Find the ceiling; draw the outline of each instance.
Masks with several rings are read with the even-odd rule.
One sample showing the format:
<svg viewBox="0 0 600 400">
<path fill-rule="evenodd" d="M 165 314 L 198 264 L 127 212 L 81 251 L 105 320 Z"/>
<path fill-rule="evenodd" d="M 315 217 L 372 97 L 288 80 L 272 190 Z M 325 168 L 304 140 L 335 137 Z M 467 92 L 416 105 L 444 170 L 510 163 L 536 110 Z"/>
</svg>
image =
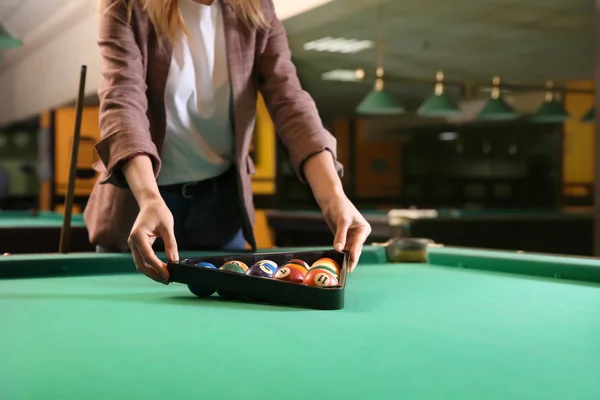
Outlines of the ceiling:
<svg viewBox="0 0 600 400">
<path fill-rule="evenodd" d="M 3 61 L 0 65 L 0 70 L 8 67 L 21 60 L 41 46 L 52 40 L 56 36 L 62 33 L 72 25 L 80 21 L 83 16 L 96 13 L 98 0 L 0 0 L 0 25 L 12 36 L 22 41 L 24 45 L 19 49 L 12 49 L 1 54 Z M 286 19 L 316 7 L 332 0 L 304 0 L 300 2 L 294 2 L 287 0 L 273 0 L 280 18 Z"/>
<path fill-rule="evenodd" d="M 328 82 L 321 79 L 321 74 L 329 70 L 362 68 L 373 77 L 376 66 L 376 52 L 374 48 L 353 54 L 330 53 L 304 50 L 303 44 L 327 36 L 376 41 L 378 27 L 382 26 L 384 41 L 384 64 L 386 76 L 390 78 L 386 85 L 394 94 L 415 105 L 431 93 L 432 85 L 396 83 L 394 78 L 434 79 L 437 70 L 443 70 L 447 79 L 477 83 L 489 83 L 494 75 L 499 75 L 503 82 L 543 85 L 549 78 L 559 85 L 572 80 L 593 79 L 594 61 L 594 22 L 595 8 L 593 0 L 457 0 L 451 1 L 429 0 L 390 0 L 382 2 L 384 21 L 378 22 L 376 1 L 337 0 L 286 21 L 293 53 L 305 86 L 323 107 L 356 104 L 371 88 L 370 84 Z"/>
<path fill-rule="evenodd" d="M 50 19 L 49 17 L 68 4 L 74 2 L 71 0 L 10 0 L 2 0 L 0 3 L 0 24 L 4 26 L 7 31 L 17 38 L 24 39 L 31 33 L 37 29 Z"/>
<path fill-rule="evenodd" d="M 2 58 L 0 65 L 0 71 L 25 58 L 50 41 L 56 36 L 64 32 L 66 26 L 70 26 L 87 13 L 96 8 L 96 0 L 0 0 L 0 25 L 12 36 L 22 41 L 24 45 L 20 48 L 8 50 L 1 54 Z"/>
<path fill-rule="evenodd" d="M 304 50 L 303 44 L 326 36 L 376 40 L 378 27 L 382 26 L 385 40 L 386 87 L 408 107 L 416 107 L 432 90 L 431 84 L 399 82 L 399 78 L 433 79 L 438 70 L 443 69 L 448 80 L 481 83 L 490 82 L 493 75 L 499 75 L 504 82 L 543 85 L 547 79 L 552 79 L 559 85 L 567 81 L 593 78 L 594 54 L 594 0 L 588 0 L 355 0 L 335 0 L 295 16 L 278 5 L 277 10 L 293 17 L 284 19 L 295 60 L 303 83 L 323 109 L 352 109 L 371 88 L 371 80 L 355 83 L 322 81 L 321 74 L 330 70 L 363 68 L 371 78 L 376 68 L 376 53 L 374 48 L 353 54 L 328 53 Z M 0 72 L 25 58 L 77 20 L 78 16 L 96 8 L 97 0 L 0 0 L 0 25 L 25 43 L 24 48 L 6 51 L 0 66 Z M 380 2 L 383 6 L 384 22 L 377 22 L 377 12 Z M 277 4 L 288 4 L 290 0 L 278 0 Z M 459 88 L 448 88 L 456 94 Z M 316 5 L 321 1 L 310 0 Z"/>
<path fill-rule="evenodd" d="M 295 57 L 307 70 L 313 68 L 319 72 L 333 69 L 362 67 L 369 71 L 375 68 L 375 49 L 348 55 L 303 51 L 303 43 L 327 36 L 375 40 L 379 24 L 377 18 L 377 4 L 382 3 L 384 8 L 385 65 L 387 74 L 414 77 L 432 78 L 438 69 L 443 69 L 449 79 L 489 81 L 494 73 L 512 82 L 542 83 L 550 77 L 558 82 L 576 79 L 591 79 L 593 71 L 594 47 L 594 0 L 457 0 L 451 1 L 429 0 L 334 0 L 285 21 Z M 48 40 L 51 33 L 50 25 L 60 25 L 60 16 L 72 15 L 74 9 L 95 7 L 96 0 L 1 0 L 0 5 L 0 24 L 11 34 L 26 43 L 30 52 L 36 40 Z"/>
</svg>

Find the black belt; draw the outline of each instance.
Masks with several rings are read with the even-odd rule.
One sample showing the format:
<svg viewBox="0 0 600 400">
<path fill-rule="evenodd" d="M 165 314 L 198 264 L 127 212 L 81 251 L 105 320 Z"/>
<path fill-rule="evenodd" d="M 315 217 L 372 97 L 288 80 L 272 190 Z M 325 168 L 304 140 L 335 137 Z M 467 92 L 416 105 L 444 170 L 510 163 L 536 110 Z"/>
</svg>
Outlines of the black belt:
<svg viewBox="0 0 600 400">
<path fill-rule="evenodd" d="M 226 172 L 216 177 L 200 181 L 194 182 L 183 183 L 160 186 L 160 190 L 172 193 L 180 194 L 183 198 L 195 198 L 211 192 L 217 188 L 220 184 L 228 182 L 232 179 L 235 179 L 235 168 L 229 168 Z"/>
</svg>

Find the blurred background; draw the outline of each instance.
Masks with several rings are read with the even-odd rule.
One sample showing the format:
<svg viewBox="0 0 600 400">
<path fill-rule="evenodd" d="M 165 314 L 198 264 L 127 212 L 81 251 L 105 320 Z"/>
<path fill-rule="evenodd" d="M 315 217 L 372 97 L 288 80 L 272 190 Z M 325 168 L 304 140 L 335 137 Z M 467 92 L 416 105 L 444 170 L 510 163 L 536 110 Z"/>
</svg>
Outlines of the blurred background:
<svg viewBox="0 0 600 400">
<path fill-rule="evenodd" d="M 283 20 L 302 85 L 314 98 L 325 126 L 337 137 L 339 160 L 345 165 L 344 185 L 347 193 L 374 227 L 370 241 L 385 241 L 391 236 L 427 237 L 448 245 L 586 255 L 594 255 L 594 182 L 596 178 L 595 102 L 595 6 L 592 0 L 436 0 L 274 0 L 279 17 Z M 76 187 L 73 250 L 92 250 L 80 213 L 97 177 L 91 165 L 98 160 L 93 145 L 99 139 L 97 90 L 100 80 L 97 40 L 98 20 L 95 0 L 1 0 L 0 9 L 0 252 L 56 251 L 67 183 L 75 115 L 74 107 L 81 64 L 88 67 Z M 297 181 L 260 97 L 252 153 L 257 169 L 253 181 L 257 211 L 256 232 L 260 246 L 331 245 L 332 239 L 308 187 Z"/>
</svg>

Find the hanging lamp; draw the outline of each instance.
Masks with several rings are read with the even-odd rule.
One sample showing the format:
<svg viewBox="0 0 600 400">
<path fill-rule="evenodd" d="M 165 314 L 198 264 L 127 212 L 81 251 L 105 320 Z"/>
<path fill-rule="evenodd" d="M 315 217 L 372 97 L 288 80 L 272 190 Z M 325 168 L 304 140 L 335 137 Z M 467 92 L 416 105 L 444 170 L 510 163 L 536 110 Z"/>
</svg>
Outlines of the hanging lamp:
<svg viewBox="0 0 600 400">
<path fill-rule="evenodd" d="M 443 82 L 444 76 L 443 72 L 439 71 L 436 76 L 437 84 L 436 82 L 434 93 L 421 105 L 417 111 L 417 114 L 426 117 L 438 117 L 451 116 L 461 114 L 455 102 L 444 92 L 444 86 Z"/>
<path fill-rule="evenodd" d="M 392 97 L 384 87 L 383 48 L 383 5 L 378 5 L 378 18 L 377 23 L 378 27 L 377 50 L 377 63 L 376 78 L 374 86 L 372 90 L 361 102 L 356 108 L 356 112 L 361 115 L 370 115 L 372 116 L 383 115 L 387 116 L 392 115 L 398 115 L 404 113 L 404 108 L 397 104 Z"/>
<path fill-rule="evenodd" d="M 499 121 L 516 119 L 519 115 L 512 107 L 508 105 L 501 95 L 500 88 L 500 78 L 496 76 L 493 79 L 493 87 L 491 93 L 490 99 L 478 115 L 477 119 L 482 120 L 486 120 Z"/>
<path fill-rule="evenodd" d="M 593 123 L 595 120 L 595 108 L 593 105 L 592 108 L 581 118 L 580 122 L 585 123 Z"/>
<path fill-rule="evenodd" d="M 562 104 L 555 100 L 555 94 L 553 88 L 553 82 L 549 80 L 546 84 L 547 89 L 544 102 L 539 107 L 531 118 L 532 121 L 542 123 L 560 123 L 565 121 L 570 118 L 569 114 L 565 110 Z"/>
<path fill-rule="evenodd" d="M 377 78 L 373 89 L 361 102 L 356 109 L 359 114 L 366 115 L 387 115 L 402 114 L 405 110 L 396 103 L 389 93 L 384 89 L 383 72 L 382 68 L 377 68 Z"/>
</svg>

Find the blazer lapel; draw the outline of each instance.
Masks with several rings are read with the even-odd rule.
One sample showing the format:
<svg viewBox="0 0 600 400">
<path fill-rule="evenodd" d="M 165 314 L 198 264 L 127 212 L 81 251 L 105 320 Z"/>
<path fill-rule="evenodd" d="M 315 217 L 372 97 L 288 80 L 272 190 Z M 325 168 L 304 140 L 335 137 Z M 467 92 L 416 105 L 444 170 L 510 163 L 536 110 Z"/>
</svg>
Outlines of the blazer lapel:
<svg viewBox="0 0 600 400">
<path fill-rule="evenodd" d="M 229 72 L 232 92 L 232 104 L 231 121 L 235 135 L 236 151 L 236 158 L 240 161 L 240 151 L 243 146 L 244 136 L 243 127 L 236 124 L 239 110 L 237 110 L 243 91 L 243 82 L 244 54 L 242 49 L 237 17 L 230 3 L 226 0 L 220 0 L 222 10 L 224 25 L 224 30 L 226 38 L 227 52 Z"/>
</svg>

